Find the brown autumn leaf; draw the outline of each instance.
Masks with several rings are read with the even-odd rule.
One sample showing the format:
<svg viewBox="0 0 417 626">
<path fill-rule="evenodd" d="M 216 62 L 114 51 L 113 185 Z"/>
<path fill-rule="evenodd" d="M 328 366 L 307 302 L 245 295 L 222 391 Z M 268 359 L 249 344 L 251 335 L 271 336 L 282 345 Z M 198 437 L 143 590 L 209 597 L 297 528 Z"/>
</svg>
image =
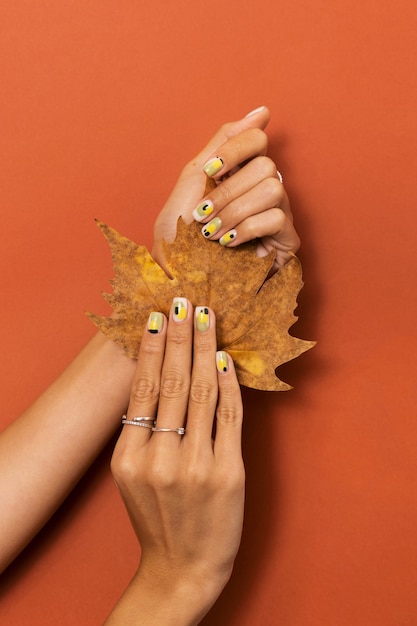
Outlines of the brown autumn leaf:
<svg viewBox="0 0 417 626">
<path fill-rule="evenodd" d="M 108 318 L 88 313 L 91 319 L 102 332 L 122 347 L 128 356 L 137 358 L 144 326 L 151 311 L 161 311 L 168 315 L 174 297 L 187 297 L 194 306 L 210 306 L 216 314 L 218 349 L 227 351 L 233 358 L 240 384 L 262 390 L 286 390 L 292 388 L 276 376 L 275 370 L 279 365 L 296 357 L 313 346 L 314 342 L 298 339 L 288 334 L 288 330 L 297 319 L 293 312 L 297 305 L 296 299 L 302 286 L 301 267 L 299 260 L 295 257 L 269 279 L 267 277 L 274 260 L 274 252 L 263 258 L 258 258 L 253 241 L 233 249 L 222 247 L 216 242 L 203 240 L 200 233 L 201 225 L 195 222 L 187 226 L 181 217 L 178 222 L 176 240 L 171 243 L 163 242 L 165 263 L 171 279 L 153 259 L 145 247 L 136 244 L 103 223 L 98 223 L 111 248 L 115 277 L 112 281 L 113 294 L 102 294 L 113 309 L 114 315 Z"/>
</svg>

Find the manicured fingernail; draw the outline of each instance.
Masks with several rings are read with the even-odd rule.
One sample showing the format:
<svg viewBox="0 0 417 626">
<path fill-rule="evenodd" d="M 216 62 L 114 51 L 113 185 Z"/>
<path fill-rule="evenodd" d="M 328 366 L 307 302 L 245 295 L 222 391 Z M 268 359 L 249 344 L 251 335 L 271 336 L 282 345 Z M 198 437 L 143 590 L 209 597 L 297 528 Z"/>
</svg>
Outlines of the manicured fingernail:
<svg viewBox="0 0 417 626">
<path fill-rule="evenodd" d="M 217 370 L 220 372 L 227 372 L 228 370 L 228 360 L 227 353 L 224 351 L 218 351 L 216 354 L 216 362 Z"/>
<path fill-rule="evenodd" d="M 173 302 L 173 318 L 175 322 L 181 322 L 185 320 L 187 316 L 188 304 L 187 299 L 183 298 L 175 298 Z"/>
<path fill-rule="evenodd" d="M 198 331 L 203 332 L 207 331 L 209 327 L 209 309 L 206 307 L 196 307 L 196 327 Z"/>
<path fill-rule="evenodd" d="M 247 113 L 245 117 L 250 117 L 248 116 L 254 115 L 260 112 L 265 109 L 265 106 L 261 106 L 253 110 L 248 113 Z"/>
<path fill-rule="evenodd" d="M 204 164 L 203 169 L 207 176 L 211 177 L 218 173 L 222 168 L 224 164 L 222 159 L 219 157 L 213 157 Z"/>
<path fill-rule="evenodd" d="M 150 333 L 155 334 L 160 332 L 163 328 L 163 324 L 164 322 L 162 313 L 158 312 L 151 312 L 149 317 L 148 322 L 147 328 Z"/>
<path fill-rule="evenodd" d="M 210 200 L 206 200 L 198 205 L 194 211 L 193 211 L 192 215 L 195 220 L 199 222 L 201 221 L 212 213 L 214 209 L 213 204 Z"/>
<path fill-rule="evenodd" d="M 216 217 L 204 226 L 201 231 L 203 235 L 207 238 L 215 234 L 221 228 L 222 224 L 221 219 L 217 217 Z"/>
<path fill-rule="evenodd" d="M 236 238 L 237 232 L 235 229 L 231 229 L 231 230 L 227 232 L 219 239 L 219 243 L 223 246 L 227 246 L 229 244 Z"/>
</svg>

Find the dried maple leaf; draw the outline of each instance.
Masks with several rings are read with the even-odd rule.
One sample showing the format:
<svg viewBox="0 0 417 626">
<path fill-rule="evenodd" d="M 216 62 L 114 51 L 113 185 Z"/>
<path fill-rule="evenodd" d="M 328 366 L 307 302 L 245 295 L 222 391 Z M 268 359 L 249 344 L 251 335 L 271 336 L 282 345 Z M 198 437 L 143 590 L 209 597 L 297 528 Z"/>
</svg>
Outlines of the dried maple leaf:
<svg viewBox="0 0 417 626">
<path fill-rule="evenodd" d="M 228 350 L 234 361 L 239 381 L 242 385 L 262 390 L 286 390 L 292 387 L 278 379 L 274 371 L 279 365 L 296 357 L 313 346 L 314 342 L 298 339 L 288 334 L 288 328 L 298 319 L 292 314 L 297 304 L 296 299 L 302 286 L 300 261 L 295 257 L 271 277 L 267 279 L 275 254 L 260 258 L 256 254 L 256 245 L 252 242 L 232 249 L 222 247 L 216 242 L 203 240 L 200 233 L 201 225 L 195 222 L 187 226 L 180 217 L 177 226 L 177 234 L 174 243 L 162 242 L 166 268 L 171 277 L 155 262 L 145 247 L 137 245 L 105 224 L 98 223 L 111 248 L 115 277 L 112 281 L 113 294 L 102 294 L 113 309 L 115 315 L 108 318 L 89 313 L 89 317 L 104 334 L 123 347 L 128 356 L 137 358 L 144 326 L 151 311 L 161 311 L 168 315 L 174 297 L 187 297 L 194 306 L 208 305 L 216 313 L 218 349 Z"/>
</svg>

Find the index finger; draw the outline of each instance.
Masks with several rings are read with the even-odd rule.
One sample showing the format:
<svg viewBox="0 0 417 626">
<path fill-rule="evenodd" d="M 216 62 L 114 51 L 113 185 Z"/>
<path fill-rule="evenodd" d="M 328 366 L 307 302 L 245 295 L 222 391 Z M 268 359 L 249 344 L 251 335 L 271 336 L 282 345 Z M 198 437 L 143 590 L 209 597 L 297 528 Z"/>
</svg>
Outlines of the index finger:
<svg viewBox="0 0 417 626">
<path fill-rule="evenodd" d="M 128 422 L 124 427 L 119 439 L 120 445 L 131 445 L 137 448 L 147 442 L 151 435 L 152 420 L 156 420 L 156 416 L 159 398 L 161 373 L 165 350 L 167 321 L 164 315 L 159 312 L 151 312 L 141 342 L 136 369 L 132 385 L 130 400 L 126 418 Z"/>
</svg>

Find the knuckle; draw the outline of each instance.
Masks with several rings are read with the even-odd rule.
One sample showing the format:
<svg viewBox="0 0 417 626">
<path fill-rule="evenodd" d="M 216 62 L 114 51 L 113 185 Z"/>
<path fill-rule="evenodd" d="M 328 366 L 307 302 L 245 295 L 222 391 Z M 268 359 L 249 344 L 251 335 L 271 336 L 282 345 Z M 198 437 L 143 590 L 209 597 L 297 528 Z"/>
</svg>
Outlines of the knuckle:
<svg viewBox="0 0 417 626">
<path fill-rule="evenodd" d="M 275 219 L 275 227 L 277 232 L 278 232 L 282 231 L 285 227 L 288 219 L 285 213 L 282 209 L 278 208 L 276 208 L 274 213 Z"/>
<path fill-rule="evenodd" d="M 200 486 L 208 485 L 212 481 L 212 477 L 210 473 L 207 468 L 206 464 L 199 462 L 195 462 L 187 465 L 186 479 L 188 484 L 195 486 Z"/>
<path fill-rule="evenodd" d="M 232 404 L 227 404 L 223 405 L 220 405 L 217 409 L 216 417 L 217 421 L 223 424 L 235 426 L 240 427 L 242 420 L 242 412 L 240 406 Z"/>
<path fill-rule="evenodd" d="M 215 189 L 216 195 L 215 204 L 218 205 L 225 206 L 230 203 L 233 199 L 233 193 L 228 183 L 228 179 L 227 179 Z"/>
<path fill-rule="evenodd" d="M 160 392 L 160 396 L 166 398 L 175 398 L 184 396 L 188 393 L 189 385 L 189 377 L 178 371 L 174 370 L 170 370 L 167 372 L 165 372 L 162 378 Z"/>
<path fill-rule="evenodd" d="M 233 122 L 225 122 L 220 128 L 219 130 L 221 134 L 228 138 L 231 134 L 232 134 L 234 125 Z"/>
<path fill-rule="evenodd" d="M 144 474 L 144 480 L 149 487 L 155 492 L 160 491 L 171 490 L 178 484 L 181 479 L 181 474 L 179 466 L 175 463 L 172 463 L 167 459 L 166 454 L 155 448 L 153 452 L 148 459 L 148 460 Z"/>
<path fill-rule="evenodd" d="M 112 456 L 110 466 L 111 472 L 116 483 L 121 487 L 125 487 L 131 484 L 135 481 L 137 475 L 137 471 L 134 458 L 125 452 L 119 452 L 116 448 Z"/>
<path fill-rule="evenodd" d="M 214 351 L 215 340 L 213 336 L 209 333 L 198 333 L 195 337 L 195 351 L 199 353 L 205 354 L 212 351 L 214 356 Z"/>
<path fill-rule="evenodd" d="M 258 236 L 256 224 L 252 221 L 250 220 L 249 219 L 245 225 L 245 240 L 254 240 Z"/>
<path fill-rule="evenodd" d="M 277 178 L 273 177 L 269 177 L 264 180 L 264 192 L 269 196 L 275 205 L 276 202 L 278 205 L 283 195 L 282 185 L 279 182 Z"/>
<path fill-rule="evenodd" d="M 299 250 L 301 245 L 301 241 L 300 238 L 296 232 L 297 231 L 294 231 L 293 238 L 293 244 L 291 250 L 291 251 L 295 253 Z"/>
<path fill-rule="evenodd" d="M 211 404 L 216 399 L 217 395 L 217 391 L 214 385 L 210 381 L 201 378 L 193 379 L 190 390 L 190 400 L 196 404 Z"/>
<path fill-rule="evenodd" d="M 258 148 L 262 149 L 266 148 L 266 147 L 268 143 L 268 138 L 266 134 L 262 129 L 258 128 L 252 128 L 246 132 L 250 133 L 251 137 L 256 144 Z"/>
<path fill-rule="evenodd" d="M 177 347 L 181 347 L 189 343 L 190 337 L 190 332 L 187 327 L 182 326 L 180 327 L 171 327 L 167 339 L 167 343 Z"/>
<path fill-rule="evenodd" d="M 159 385 L 157 381 L 147 376 L 142 376 L 134 381 L 132 387 L 130 396 L 130 400 L 132 404 L 137 404 L 144 401 L 154 401 L 158 399 L 159 393 Z"/>
<path fill-rule="evenodd" d="M 266 156 L 259 156 L 256 160 L 257 165 L 259 174 L 266 178 L 272 178 L 276 177 L 277 168 L 275 163 L 270 157 Z"/>
<path fill-rule="evenodd" d="M 227 483 L 227 487 L 233 492 L 239 492 L 243 490 L 245 486 L 246 479 L 244 467 L 243 462 L 239 464 L 234 464 L 234 467 L 230 469 L 227 473 L 226 479 Z"/>
<path fill-rule="evenodd" d="M 146 473 L 146 481 L 148 485 L 152 487 L 153 490 L 158 491 L 171 490 L 177 482 L 176 472 L 172 468 L 168 468 L 166 464 L 162 459 L 155 457 L 148 466 Z"/>
</svg>

